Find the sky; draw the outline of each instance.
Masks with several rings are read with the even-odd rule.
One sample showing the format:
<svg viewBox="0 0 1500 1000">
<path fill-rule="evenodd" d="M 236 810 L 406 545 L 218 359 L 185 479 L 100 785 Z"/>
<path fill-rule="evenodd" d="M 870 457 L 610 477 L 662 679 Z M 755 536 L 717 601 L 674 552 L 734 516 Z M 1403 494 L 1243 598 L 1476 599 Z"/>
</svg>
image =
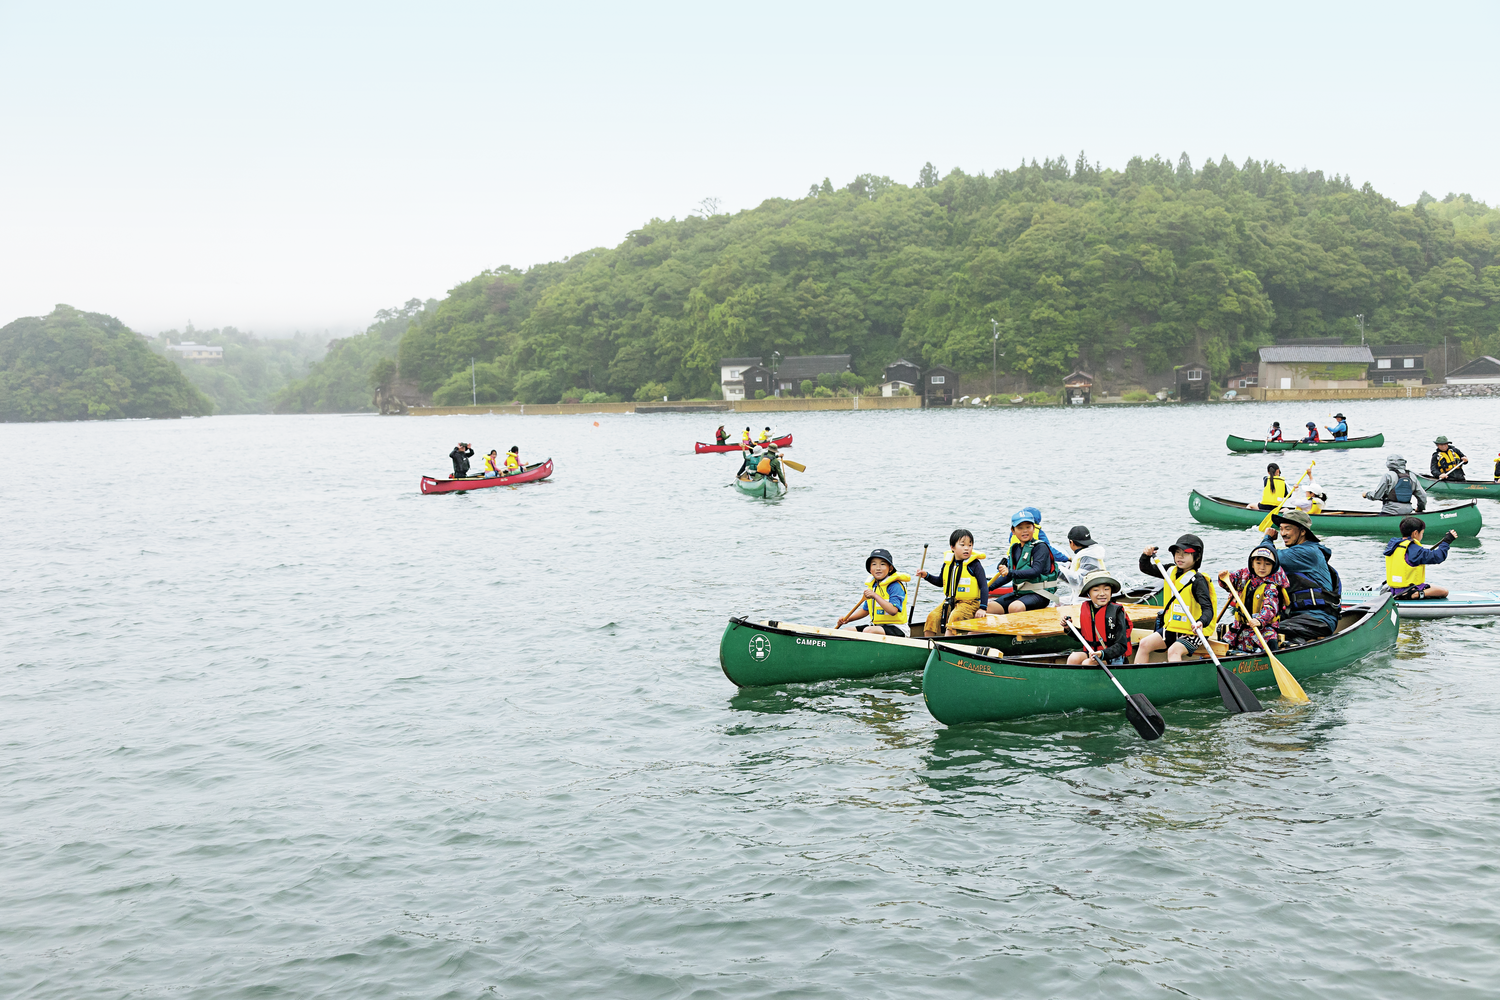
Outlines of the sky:
<svg viewBox="0 0 1500 1000">
<path fill-rule="evenodd" d="M 687 216 L 708 196 L 732 213 L 773 197 L 800 197 L 826 176 L 838 186 L 865 172 L 912 184 L 924 162 L 974 173 L 1064 154 L 1119 168 L 1132 156 L 1255 158 L 1348 175 L 1403 203 L 1452 191 L 1500 204 L 1500 130 L 1493 128 L 1493 46 L 1500 4 L 1261 3 L 1256 5 L 971 3 L 569 4 L 318 2 L 71 3 L 0 0 L 0 324 L 63 304 L 114 315 L 141 333 L 230 325 L 266 335 L 363 330 L 378 309 L 434 296 L 492 266 L 530 266 L 619 241 L 649 219 Z"/>
</svg>

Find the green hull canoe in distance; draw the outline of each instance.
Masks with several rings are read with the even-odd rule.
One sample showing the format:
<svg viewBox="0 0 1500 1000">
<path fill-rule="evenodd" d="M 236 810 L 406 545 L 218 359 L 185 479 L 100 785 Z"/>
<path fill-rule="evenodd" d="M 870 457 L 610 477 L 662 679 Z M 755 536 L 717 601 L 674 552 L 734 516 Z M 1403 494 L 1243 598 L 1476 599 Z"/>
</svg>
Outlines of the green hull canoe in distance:
<svg viewBox="0 0 1500 1000">
<path fill-rule="evenodd" d="M 740 477 L 734 481 L 735 488 L 743 495 L 760 498 L 779 498 L 785 494 L 785 489 L 779 482 L 759 473 L 752 473 L 748 478 Z"/>
<path fill-rule="evenodd" d="M 1492 480 L 1479 480 L 1457 481 L 1440 480 L 1418 473 L 1416 477 L 1428 493 L 1434 496 L 1459 497 L 1466 499 L 1474 499 L 1483 498 L 1500 499 L 1500 481 Z"/>
<path fill-rule="evenodd" d="M 1003 721 L 1041 714 L 1080 710 L 1122 711 L 1125 701 L 1100 668 L 1067 665 L 1065 655 L 996 657 L 941 641 L 935 644 L 922 676 L 923 696 L 932 715 L 944 725 Z M 1346 610 L 1340 620 L 1340 630 L 1333 636 L 1276 653 L 1283 664 L 1299 681 L 1343 667 L 1377 651 L 1394 647 L 1400 618 L 1388 594 L 1380 602 Z M 1219 697 L 1217 674 L 1210 659 L 1193 657 L 1178 663 L 1128 664 L 1112 668 L 1127 692 L 1145 694 L 1157 706 L 1176 700 Z M 1263 654 L 1221 656 L 1221 662 L 1254 690 L 1277 687 L 1269 661 Z"/>
<path fill-rule="evenodd" d="M 1324 511 L 1311 517 L 1313 531 L 1321 537 L 1327 535 L 1373 535 L 1389 537 L 1400 537 L 1399 525 L 1404 516 L 1350 511 Z M 1256 509 L 1248 509 L 1244 503 L 1204 495 L 1195 490 L 1190 494 L 1189 506 L 1192 517 L 1202 523 L 1223 527 L 1255 527 L 1264 519 L 1266 512 Z M 1472 537 L 1477 535 L 1482 527 L 1482 516 L 1475 501 L 1451 507 L 1432 509 L 1417 515 L 1427 526 L 1428 536 L 1436 538 L 1450 529 L 1456 531 L 1459 537 Z"/>
<path fill-rule="evenodd" d="M 727 678 L 740 687 L 814 683 L 832 680 L 855 680 L 896 673 L 922 671 L 931 648 L 930 640 L 877 635 L 850 630 L 800 625 L 773 620 L 755 621 L 731 617 L 721 638 L 720 663 Z M 1003 634 L 977 633 L 947 637 L 942 641 L 958 646 L 979 648 L 1002 655 L 1013 652 L 1046 653 L 1079 649 L 1077 642 L 1067 635 L 1045 636 L 1023 639 Z"/>
<path fill-rule="evenodd" d="M 1268 442 L 1262 439 L 1243 438 L 1232 434 L 1227 437 L 1227 447 L 1233 452 L 1257 452 L 1303 450 L 1324 450 L 1366 448 L 1377 448 L 1384 445 L 1384 437 L 1382 433 L 1363 437 L 1352 437 L 1342 441 L 1322 441 L 1315 443 L 1303 443 L 1295 441 Z"/>
</svg>

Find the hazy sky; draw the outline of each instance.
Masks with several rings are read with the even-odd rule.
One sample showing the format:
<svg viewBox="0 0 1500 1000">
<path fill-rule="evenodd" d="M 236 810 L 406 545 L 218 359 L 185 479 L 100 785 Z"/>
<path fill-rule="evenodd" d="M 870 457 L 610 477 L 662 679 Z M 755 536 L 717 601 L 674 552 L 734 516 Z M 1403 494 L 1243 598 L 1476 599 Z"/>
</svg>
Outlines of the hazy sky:
<svg viewBox="0 0 1500 1000">
<path fill-rule="evenodd" d="M 232 325 L 265 333 L 363 328 L 376 309 L 442 293 L 487 267 L 538 263 L 618 241 L 650 217 L 684 216 L 710 194 L 732 211 L 871 171 L 911 184 L 923 163 L 975 172 L 1078 151 L 1116 168 L 1133 155 L 1258 158 L 1348 174 L 1403 202 L 1455 190 L 1500 203 L 1493 50 L 1500 4 L 833 4 L 257 3 L 82 3 L 0 0 L 0 321 L 47 312 L 57 301 L 116 315 L 139 331 Z"/>
</svg>

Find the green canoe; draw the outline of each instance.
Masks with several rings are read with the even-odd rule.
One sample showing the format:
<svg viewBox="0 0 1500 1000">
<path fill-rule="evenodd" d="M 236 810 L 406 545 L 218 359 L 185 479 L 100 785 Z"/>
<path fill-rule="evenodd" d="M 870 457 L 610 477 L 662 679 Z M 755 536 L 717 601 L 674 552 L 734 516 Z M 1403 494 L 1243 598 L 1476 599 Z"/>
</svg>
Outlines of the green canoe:
<svg viewBox="0 0 1500 1000">
<path fill-rule="evenodd" d="M 926 664 L 932 643 L 927 639 L 884 636 L 843 629 L 799 625 L 775 620 L 755 621 L 731 617 L 721 638 L 720 661 L 725 676 L 740 687 L 823 682 L 838 679 L 862 679 L 886 674 L 921 671 Z M 948 636 L 942 641 L 956 646 L 981 648 L 999 653 L 1045 653 L 1076 650 L 1079 646 L 1069 635 L 1051 635 L 1028 638 L 993 633 Z"/>
<path fill-rule="evenodd" d="M 1500 480 L 1478 480 L 1456 481 L 1440 480 L 1418 473 L 1416 477 L 1428 493 L 1435 496 L 1460 497 L 1467 499 L 1486 498 L 1500 499 Z"/>
<path fill-rule="evenodd" d="M 1365 534 L 1400 537 L 1399 525 L 1404 515 L 1387 515 L 1376 513 L 1326 510 L 1311 517 L 1313 531 L 1320 536 Z M 1223 527 L 1255 527 L 1264 519 L 1266 512 L 1256 509 L 1248 509 L 1244 503 L 1204 495 L 1195 490 L 1190 495 L 1189 506 L 1192 517 L 1202 523 Z M 1421 518 L 1434 538 L 1450 529 L 1456 531 L 1459 537 L 1476 537 L 1482 526 L 1482 517 L 1476 502 L 1471 502 L 1450 507 L 1431 509 L 1416 516 Z"/>
<path fill-rule="evenodd" d="M 734 484 L 737 490 L 743 495 L 760 498 L 778 498 L 784 495 L 786 491 L 784 486 L 780 482 L 759 473 L 750 473 L 745 476 L 736 478 Z"/>
<path fill-rule="evenodd" d="M 1384 433 L 1367 436 L 1349 438 L 1343 441 L 1322 441 L 1315 443 L 1302 443 L 1294 440 L 1290 441 L 1270 442 L 1261 439 L 1245 438 L 1230 434 L 1227 438 L 1227 446 L 1233 452 L 1259 452 L 1301 450 L 1322 450 L 1364 448 L 1376 448 L 1384 445 Z"/>
<path fill-rule="evenodd" d="M 1121 711 L 1125 702 L 1103 671 L 1092 667 L 1068 666 L 1063 655 L 998 657 L 943 641 L 935 644 L 922 675 L 923 696 L 932 715 L 944 725 L 1008 720 L 1032 715 L 1080 710 Z M 1394 647 L 1400 618 L 1388 594 L 1377 603 L 1346 609 L 1335 635 L 1276 653 L 1281 662 L 1300 680 L 1344 667 L 1375 651 Z M 1217 676 L 1211 660 L 1195 657 L 1176 664 L 1160 662 L 1111 668 L 1130 693 L 1144 693 L 1157 705 L 1180 699 L 1219 697 Z M 1276 683 L 1266 656 L 1235 654 L 1220 659 L 1251 688 L 1274 688 Z"/>
</svg>

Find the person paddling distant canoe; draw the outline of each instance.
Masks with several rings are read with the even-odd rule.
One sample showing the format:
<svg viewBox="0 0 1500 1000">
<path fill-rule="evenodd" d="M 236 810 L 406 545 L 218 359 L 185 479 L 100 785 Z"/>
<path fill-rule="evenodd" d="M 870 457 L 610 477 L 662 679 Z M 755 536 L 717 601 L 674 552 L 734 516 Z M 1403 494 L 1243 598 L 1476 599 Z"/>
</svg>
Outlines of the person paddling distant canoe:
<svg viewBox="0 0 1500 1000">
<path fill-rule="evenodd" d="M 1267 433 L 1266 440 L 1269 442 L 1281 442 L 1283 439 L 1281 426 L 1278 420 L 1272 424 Z"/>
<path fill-rule="evenodd" d="M 1278 464 L 1273 462 L 1267 465 L 1267 474 L 1263 479 L 1263 491 L 1258 506 L 1261 511 L 1276 509 L 1289 494 L 1289 489 Z"/>
<path fill-rule="evenodd" d="M 1438 436 L 1434 442 L 1436 449 L 1431 457 L 1430 468 L 1432 478 L 1463 483 L 1466 479 L 1463 467 L 1468 461 L 1463 452 L 1452 445 L 1447 436 Z"/>
<path fill-rule="evenodd" d="M 1348 425 L 1345 416 L 1341 413 L 1334 414 L 1337 424 L 1326 428 L 1330 431 L 1335 441 L 1346 441 L 1348 438 Z"/>
<path fill-rule="evenodd" d="M 522 464 L 519 458 L 518 445 L 512 445 L 504 458 L 504 465 L 503 470 L 506 474 L 510 474 L 521 471 Z"/>
<path fill-rule="evenodd" d="M 1397 600 L 1442 599 L 1449 596 L 1448 589 L 1429 585 L 1425 581 L 1425 566 L 1443 563 L 1448 556 L 1450 543 L 1457 538 L 1457 532 L 1450 530 L 1432 547 L 1421 546 L 1421 541 L 1426 525 L 1418 517 L 1407 517 L 1399 524 L 1403 537 L 1390 539 L 1384 551 L 1386 574 L 1385 588 L 1392 590 Z"/>
<path fill-rule="evenodd" d="M 852 622 L 870 618 L 872 624 L 855 627 L 859 631 L 903 637 L 907 634 L 904 625 L 907 616 L 903 611 L 906 595 L 904 584 L 912 580 L 909 575 L 896 572 L 891 555 L 887 549 L 879 548 L 872 551 L 865 564 L 868 575 L 864 591 L 865 602 L 854 612 L 840 619 L 835 627 L 843 628 Z"/>
<path fill-rule="evenodd" d="M 716 444 L 721 446 L 726 443 L 728 435 L 724 426 L 720 425 L 715 434 L 715 438 Z"/>
<path fill-rule="evenodd" d="M 741 442 L 743 446 L 748 446 L 753 445 L 751 428 L 746 426 L 742 434 L 742 440 Z"/>
<path fill-rule="evenodd" d="M 1308 436 L 1300 439 L 1300 443 L 1319 443 L 1319 434 L 1317 426 L 1314 422 L 1310 421 L 1305 424 L 1308 431 Z"/>
<path fill-rule="evenodd" d="M 772 439 L 771 436 L 771 427 L 765 427 L 762 432 L 758 443 L 761 445 L 768 445 Z"/>
<path fill-rule="evenodd" d="M 473 457 L 475 453 L 471 445 L 465 442 L 461 442 L 449 453 L 453 466 L 453 478 L 461 478 L 467 476 L 469 469 L 469 458 Z"/>
<path fill-rule="evenodd" d="M 493 449 L 485 456 L 484 463 L 484 478 L 494 478 L 499 475 L 498 461 L 499 462 L 497 450 Z"/>
</svg>

